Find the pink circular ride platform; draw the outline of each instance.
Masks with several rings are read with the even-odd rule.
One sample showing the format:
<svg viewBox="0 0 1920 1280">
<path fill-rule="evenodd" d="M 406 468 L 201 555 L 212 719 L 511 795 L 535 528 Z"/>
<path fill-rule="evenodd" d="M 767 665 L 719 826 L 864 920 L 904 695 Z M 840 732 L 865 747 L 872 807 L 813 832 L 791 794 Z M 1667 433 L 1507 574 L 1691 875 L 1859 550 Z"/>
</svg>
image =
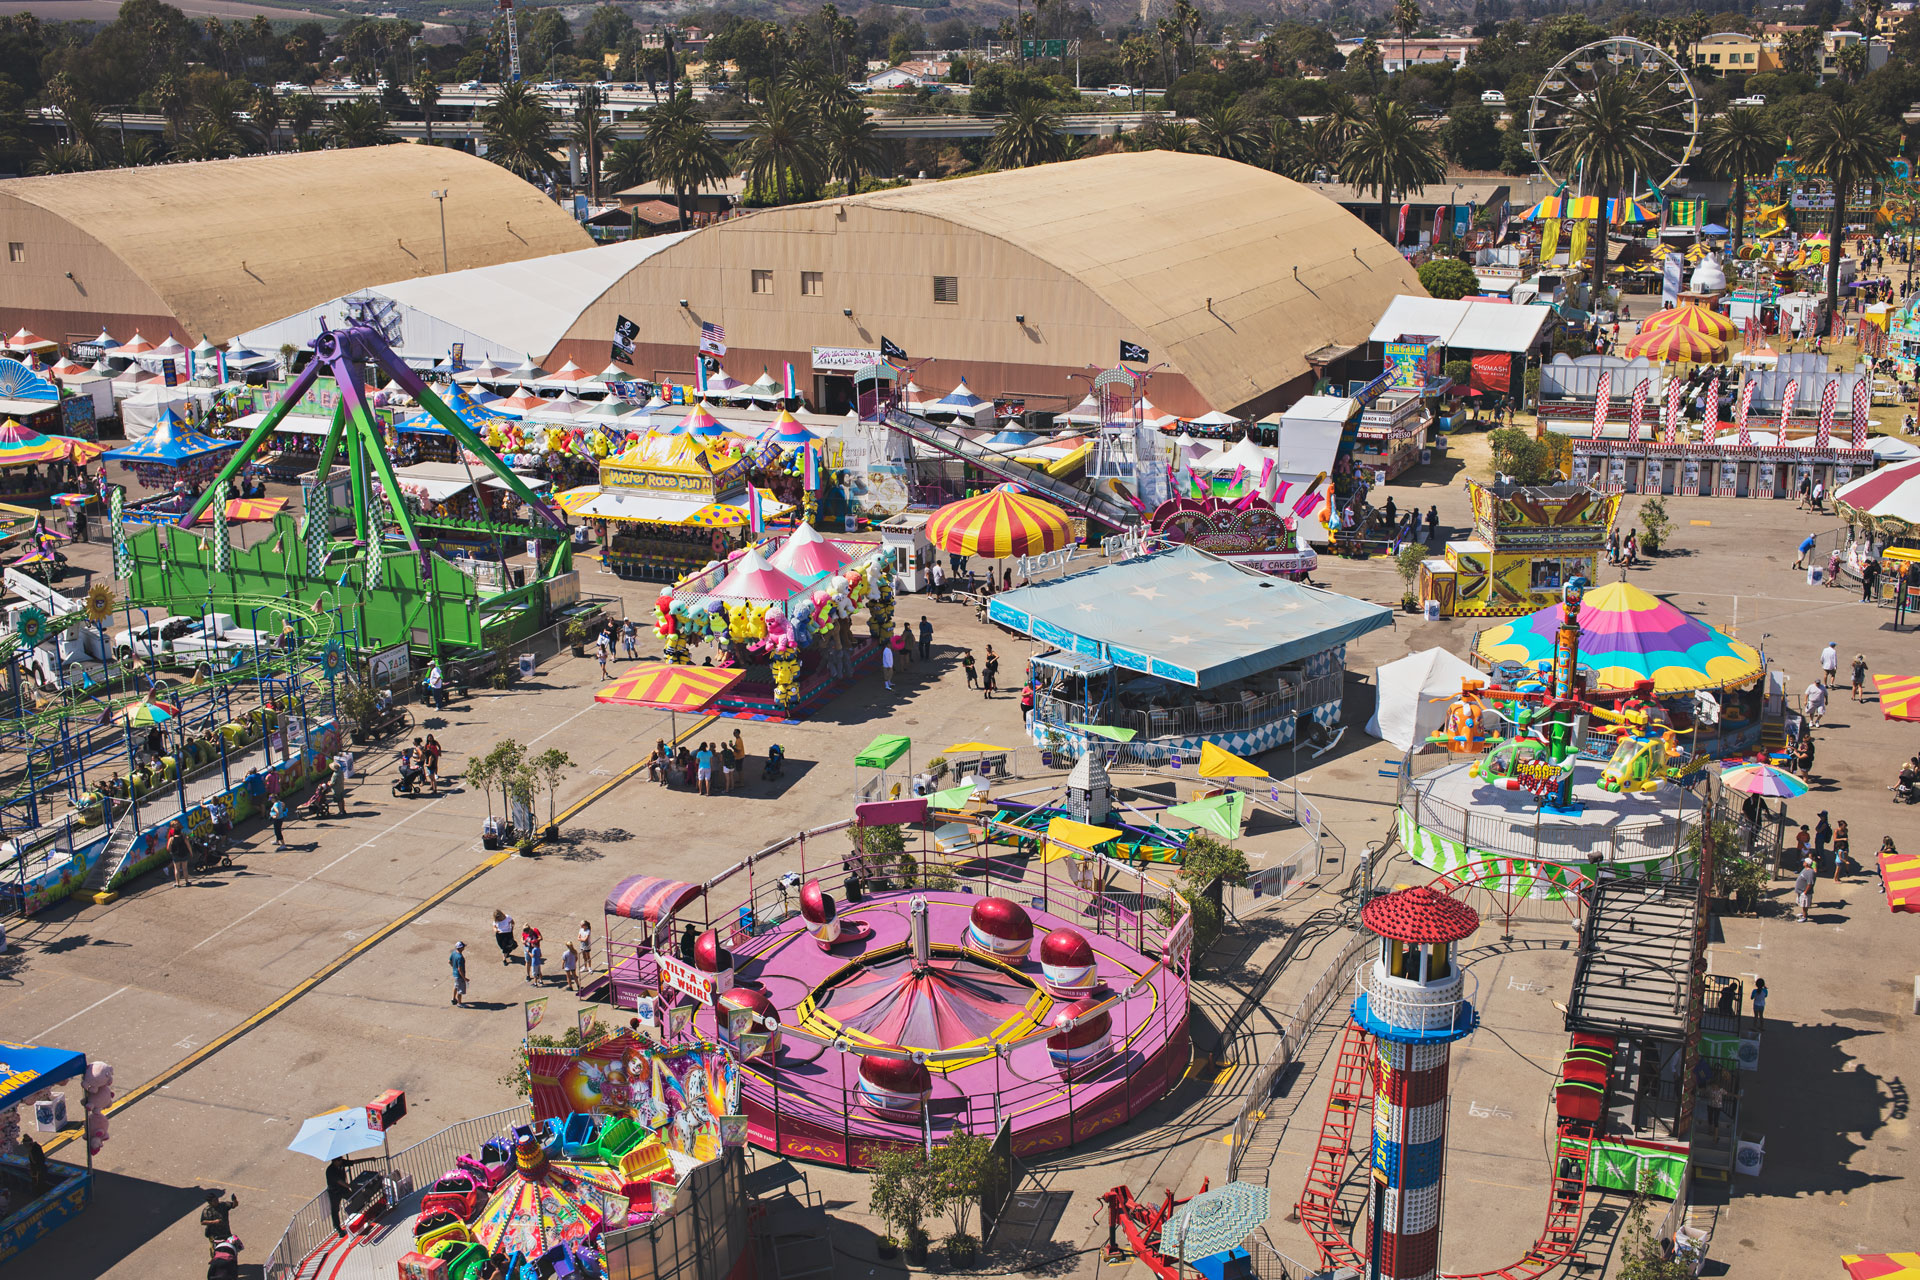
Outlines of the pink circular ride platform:
<svg viewBox="0 0 1920 1280">
<path fill-rule="evenodd" d="M 1033 926 L 1030 946 L 967 947 L 972 910 L 988 898 L 953 891 L 900 891 L 839 906 L 842 941 L 824 950 L 799 914 L 733 947 L 734 983 L 766 993 L 786 1030 L 770 1053 L 740 1064 L 741 1096 L 752 1143 L 780 1155 L 856 1167 L 870 1166 L 876 1153 L 967 1130 L 992 1140 L 1002 1119 L 1010 1124 L 1014 1154 L 1025 1156 L 1060 1149 L 1122 1124 L 1166 1093 L 1183 1076 L 1190 1058 L 1187 977 L 1140 947 L 1161 948 L 1159 933 L 1123 910 L 1110 909 L 1107 934 L 1050 914 L 1034 899 L 1015 899 Z M 1085 1020 L 1061 1033 L 1055 1020 L 1081 1016 L 1093 1001 L 1057 985 L 1063 970 L 1042 971 L 1041 952 L 1049 933 L 1077 931 L 1093 948 L 1095 1002 L 1112 998 L 1106 1035 Z M 891 1110 L 883 1105 L 890 1082 L 915 1074 L 914 1058 L 927 1070 L 924 1108 Z M 915 957 L 911 903 L 925 899 L 930 952 L 923 966 Z M 695 1017 L 701 1035 L 720 1037 L 710 1006 Z M 891 1055 L 861 1055 L 861 1049 L 887 1049 Z M 874 1078 L 863 1090 L 862 1063 Z"/>
</svg>

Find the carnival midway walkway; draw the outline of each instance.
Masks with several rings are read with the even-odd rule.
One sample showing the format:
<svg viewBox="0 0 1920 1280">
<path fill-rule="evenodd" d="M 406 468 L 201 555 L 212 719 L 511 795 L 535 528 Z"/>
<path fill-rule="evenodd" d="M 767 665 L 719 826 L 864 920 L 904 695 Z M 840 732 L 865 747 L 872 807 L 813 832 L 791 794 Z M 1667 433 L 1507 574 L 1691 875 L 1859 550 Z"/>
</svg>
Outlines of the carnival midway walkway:
<svg viewBox="0 0 1920 1280">
<path fill-rule="evenodd" d="M 483 797 L 458 787 L 441 797 L 390 797 L 391 754 L 369 761 L 344 818 L 292 824 L 289 850 L 275 853 L 257 823 L 244 828 L 237 866 L 180 891 L 149 875 L 107 907 L 77 901 L 17 927 L 0 966 L 0 1016 L 11 1038 L 71 1046 L 114 1064 L 120 1098 L 90 1219 L 32 1254 L 74 1277 L 192 1275 L 206 1255 L 193 1216 L 207 1186 L 240 1194 L 236 1224 L 255 1261 L 320 1185 L 320 1165 L 283 1150 L 304 1117 L 404 1087 L 412 1110 L 395 1142 L 513 1102 L 500 1081 L 523 1034 L 524 973 L 489 961 L 489 917 L 497 906 L 563 940 L 586 918 L 598 933 L 606 890 L 637 871 L 699 880 L 794 830 L 844 818 L 855 751 L 883 727 L 935 750 L 958 741 L 1018 742 L 1017 702 L 964 689 L 958 648 L 997 645 L 1012 672 L 1026 648 L 957 607 L 904 601 L 899 616 L 929 615 L 937 634 L 935 663 L 907 670 L 891 695 L 868 679 L 811 722 L 777 728 L 732 721 L 682 727 L 694 742 L 742 727 L 755 755 L 777 740 L 791 761 L 781 784 L 705 798 L 626 776 L 667 728 L 666 718 L 592 703 L 601 678 L 592 658 L 549 661 L 525 687 L 415 717 L 448 747 L 448 774 L 501 737 L 566 749 L 578 763 L 558 795 L 563 841 L 536 859 L 482 850 Z M 1711 954 L 1715 972 L 1764 974 L 1774 993 L 1764 1066 L 1750 1084 L 1748 1115 L 1768 1140 L 1765 1170 L 1738 1183 L 1718 1225 L 1714 1254 L 1758 1275 L 1800 1278 L 1832 1267 L 1835 1240 L 1884 1249 L 1916 1206 L 1900 1166 L 1909 1123 L 1900 1079 L 1913 1077 L 1909 922 L 1886 915 L 1870 877 L 1818 892 L 1814 925 L 1727 920 Z M 1123 1182 L 1145 1197 L 1226 1176 L 1241 1087 L 1272 1048 L 1275 1029 L 1335 951 L 1324 914 L 1339 899 L 1331 873 L 1306 895 L 1227 934 L 1196 997 L 1202 1054 L 1183 1088 L 1131 1127 L 1033 1170 L 1036 1257 L 1050 1275 L 1097 1271 L 1095 1195 Z M 1559 952 L 1529 950 L 1474 958 L 1490 1003 L 1488 1026 L 1457 1052 L 1459 1107 L 1450 1135 L 1448 1270 L 1507 1263 L 1538 1232 L 1545 1203 L 1546 1044 L 1564 985 Z M 1887 616 L 1787 571 L 1800 536 L 1833 523 L 1778 505 L 1671 499 L 1676 551 L 1633 579 L 1767 650 L 1802 685 L 1827 638 L 1885 668 L 1907 660 L 1913 641 L 1882 631 Z M 1856 857 L 1870 852 L 1907 814 L 1887 802 L 1887 761 L 1913 750 L 1910 732 L 1840 698 L 1821 737 L 1818 805 L 1852 821 Z M 1393 810 L 1383 748 L 1362 735 L 1372 690 L 1350 680 L 1345 740 L 1323 759 L 1299 758 L 1298 779 L 1350 852 L 1385 838 Z M 1320 1114 L 1308 1098 L 1327 1070 L 1309 1059 L 1289 1088 L 1306 1091 L 1268 1162 L 1275 1212 L 1267 1232 L 1281 1252 L 1311 1262 L 1307 1240 L 1284 1217 L 1305 1175 L 1301 1145 Z M 1352 646 L 1355 673 L 1430 644 L 1465 651 L 1473 624 L 1405 620 Z M 863 1177 L 813 1170 L 850 1258 L 874 1270 Z M 1394 489 L 1458 530 L 1467 522 L 1455 458 Z M 1319 577 L 1370 600 L 1397 600 L 1400 579 L 1381 562 L 1329 562 Z M 454 940 L 467 940 L 473 981 L 467 1008 L 448 1004 L 445 957 Z M 575 1002 L 550 988 L 549 1026 L 570 1025 Z M 588 572 L 588 593 L 622 594 L 619 579 Z M 1811 1078 L 1821 1080 L 1818 1106 L 1792 1105 Z M 1261 761 L 1283 777 L 1296 763 L 1284 750 Z M 628 610 L 642 617 L 654 587 L 632 591 Z M 1402 865 L 1388 868 L 1387 884 L 1425 878 Z"/>
</svg>

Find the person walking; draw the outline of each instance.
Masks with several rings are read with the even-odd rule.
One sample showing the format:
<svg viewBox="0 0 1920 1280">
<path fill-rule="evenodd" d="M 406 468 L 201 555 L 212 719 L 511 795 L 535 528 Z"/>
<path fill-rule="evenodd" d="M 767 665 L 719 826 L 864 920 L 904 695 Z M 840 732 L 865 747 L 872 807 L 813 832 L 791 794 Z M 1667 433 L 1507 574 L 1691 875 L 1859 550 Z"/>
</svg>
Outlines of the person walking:
<svg viewBox="0 0 1920 1280">
<path fill-rule="evenodd" d="M 592 942 L 593 932 L 589 920 L 582 919 L 577 936 L 577 945 L 582 968 L 590 973 L 592 964 Z"/>
<path fill-rule="evenodd" d="M 1798 554 L 1792 566 L 1793 570 L 1804 570 L 1809 556 L 1813 553 L 1816 543 L 1816 535 L 1808 534 L 1798 546 Z"/>
<path fill-rule="evenodd" d="M 444 710 L 446 705 L 445 684 L 444 672 L 437 658 L 431 665 L 428 676 L 428 686 L 432 702 L 436 710 Z"/>
<path fill-rule="evenodd" d="M 635 620 L 630 617 L 623 621 L 621 632 L 621 642 L 625 658 L 630 661 L 638 659 L 637 647 L 638 629 Z"/>
<path fill-rule="evenodd" d="M 578 969 L 579 957 L 574 945 L 570 943 L 565 946 L 562 957 L 563 981 L 565 989 L 572 991 L 578 991 Z"/>
<path fill-rule="evenodd" d="M 1707 1118 L 1716 1138 L 1720 1135 L 1720 1121 L 1726 1098 L 1726 1090 L 1717 1077 L 1700 1093 L 1707 1112 Z"/>
<path fill-rule="evenodd" d="M 1829 686 L 1833 685 L 1837 679 L 1839 660 L 1836 643 L 1830 641 L 1821 653 L 1821 665 L 1823 676 L 1823 683 Z"/>
<path fill-rule="evenodd" d="M 880 661 L 882 670 L 884 687 L 888 690 L 893 690 L 893 676 L 895 664 L 894 651 L 892 644 L 884 640 L 881 645 Z"/>
<path fill-rule="evenodd" d="M 1808 685 L 1803 696 L 1803 713 L 1810 728 L 1817 729 L 1823 719 L 1827 704 L 1827 688 L 1823 683 L 1816 681 Z"/>
<path fill-rule="evenodd" d="M 1861 602 L 1868 602 L 1876 597 L 1882 573 L 1880 560 L 1876 557 L 1869 556 L 1864 562 L 1861 570 L 1862 584 Z"/>
<path fill-rule="evenodd" d="M 1431 546 L 1437 537 L 1439 530 L 1439 520 L 1437 508 L 1437 503 L 1429 507 L 1426 517 L 1426 542 Z"/>
<path fill-rule="evenodd" d="M 432 794 L 438 795 L 438 767 L 442 749 L 433 734 L 428 733 L 425 737 L 420 750 L 420 763 Z"/>
<path fill-rule="evenodd" d="M 289 816 L 289 810 L 284 800 L 277 796 L 271 803 L 268 813 L 274 835 L 275 849 L 282 849 L 286 847 L 284 839 L 284 824 Z"/>
<path fill-rule="evenodd" d="M 937 600 L 946 600 L 946 570 L 942 561 L 936 557 L 929 568 L 929 576 L 933 595 Z"/>
<path fill-rule="evenodd" d="M 1753 1029 L 1756 1035 L 1762 1030 L 1768 996 L 1768 989 L 1764 978 L 1756 977 L 1750 997 L 1750 1003 L 1753 1015 Z"/>
<path fill-rule="evenodd" d="M 449 955 L 449 962 L 452 978 L 452 997 L 450 1003 L 456 1006 L 461 1005 L 468 986 L 464 941 L 457 941 Z"/>
<path fill-rule="evenodd" d="M 747 770 L 748 752 L 745 745 L 743 731 L 737 725 L 731 741 L 731 757 L 736 774 L 735 785 L 744 786 L 747 781 Z"/>
<path fill-rule="evenodd" d="M 191 849 L 179 823 L 175 822 L 169 828 L 165 844 L 175 886 L 190 885 Z"/>
<path fill-rule="evenodd" d="M 1810 856 L 1803 860 L 1803 864 L 1794 881 L 1795 900 L 1798 912 L 1797 922 L 1810 922 L 1809 912 L 1812 898 L 1812 889 L 1817 876 L 1817 862 Z M 1804 837 L 1805 831 L 1804 825 L 1800 831 Z"/>
<path fill-rule="evenodd" d="M 1624 545 L 1624 549 L 1627 567 L 1631 568 L 1637 565 L 1639 544 L 1637 530 L 1629 530 Z"/>
<path fill-rule="evenodd" d="M 1867 673 L 1867 663 L 1863 653 L 1857 653 L 1851 664 L 1851 690 L 1852 700 L 1857 703 L 1863 700 L 1864 683 Z"/>
<path fill-rule="evenodd" d="M 961 660 L 967 688 L 978 688 L 978 682 L 975 657 L 970 649 L 963 652 Z"/>
<path fill-rule="evenodd" d="M 536 985 L 540 984 L 543 959 L 541 947 L 543 938 L 541 931 L 530 923 L 521 928 L 521 942 L 525 960 L 527 983 Z"/>
<path fill-rule="evenodd" d="M 503 965 L 509 965 L 514 962 L 513 953 L 515 949 L 515 922 L 510 915 L 497 908 L 493 913 L 493 925 L 496 937 L 496 943 L 503 958 Z"/>
<path fill-rule="evenodd" d="M 983 670 L 982 690 L 984 699 L 991 700 L 996 689 L 998 671 L 1000 660 L 990 643 L 986 648 Z"/>
<path fill-rule="evenodd" d="M 346 814 L 347 771 L 337 755 L 334 760 L 330 780 L 336 809 L 343 818 Z"/>
<path fill-rule="evenodd" d="M 595 638 L 596 656 L 603 678 L 610 678 L 609 661 L 612 651 L 611 626 L 598 631 Z"/>
<path fill-rule="evenodd" d="M 931 660 L 933 637 L 933 628 L 927 616 L 923 614 L 918 625 L 918 660 L 925 662 Z"/>
<path fill-rule="evenodd" d="M 1850 835 L 1846 819 L 1841 819 L 1835 824 L 1832 835 L 1833 843 L 1833 878 L 1836 882 L 1841 880 L 1845 874 L 1850 857 Z"/>
</svg>

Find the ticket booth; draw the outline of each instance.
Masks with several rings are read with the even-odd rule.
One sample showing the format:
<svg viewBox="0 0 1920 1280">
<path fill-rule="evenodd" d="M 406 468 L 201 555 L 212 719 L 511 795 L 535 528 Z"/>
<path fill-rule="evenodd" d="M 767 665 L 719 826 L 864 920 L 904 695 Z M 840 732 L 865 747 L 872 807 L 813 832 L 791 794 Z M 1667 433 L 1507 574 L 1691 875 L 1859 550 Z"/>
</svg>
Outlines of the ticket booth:
<svg viewBox="0 0 1920 1280">
<path fill-rule="evenodd" d="M 1641 491 L 1650 494 L 1665 493 L 1666 489 L 1668 463 L 1664 459 L 1650 458 L 1644 462 Z"/>
<path fill-rule="evenodd" d="M 1754 464 L 1755 473 L 1748 496 L 1769 499 L 1777 497 L 1779 478 L 1779 465 L 1769 460 Z"/>
<path fill-rule="evenodd" d="M 1679 493 L 1684 496 L 1697 496 L 1701 494 L 1702 474 L 1702 463 L 1697 459 L 1687 458 L 1680 463 L 1680 472 Z"/>
</svg>

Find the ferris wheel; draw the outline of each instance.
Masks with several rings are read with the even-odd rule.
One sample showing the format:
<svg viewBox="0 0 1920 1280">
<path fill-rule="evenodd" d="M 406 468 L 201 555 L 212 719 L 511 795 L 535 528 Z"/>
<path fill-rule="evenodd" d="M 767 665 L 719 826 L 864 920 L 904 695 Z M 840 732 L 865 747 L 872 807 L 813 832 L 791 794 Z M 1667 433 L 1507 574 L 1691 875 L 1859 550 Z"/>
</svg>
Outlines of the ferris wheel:
<svg viewBox="0 0 1920 1280">
<path fill-rule="evenodd" d="M 1661 189 L 1677 184 L 1698 144 L 1700 118 L 1698 94 L 1684 67 L 1665 51 L 1637 39 L 1621 36 L 1590 43 L 1566 55 L 1544 75 L 1529 102 L 1526 132 L 1528 149 L 1543 173 L 1557 184 L 1579 178 L 1553 159 L 1563 136 L 1602 83 L 1622 78 L 1649 103 L 1657 122 L 1645 135 L 1658 172 L 1644 174 L 1644 186 Z"/>
</svg>

